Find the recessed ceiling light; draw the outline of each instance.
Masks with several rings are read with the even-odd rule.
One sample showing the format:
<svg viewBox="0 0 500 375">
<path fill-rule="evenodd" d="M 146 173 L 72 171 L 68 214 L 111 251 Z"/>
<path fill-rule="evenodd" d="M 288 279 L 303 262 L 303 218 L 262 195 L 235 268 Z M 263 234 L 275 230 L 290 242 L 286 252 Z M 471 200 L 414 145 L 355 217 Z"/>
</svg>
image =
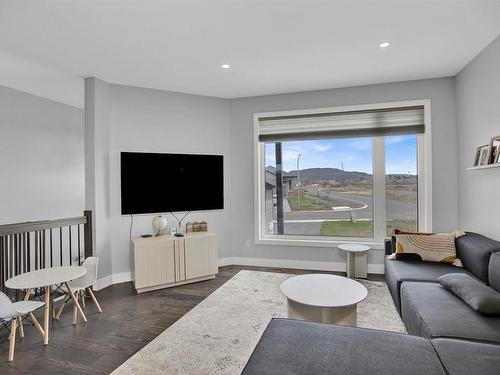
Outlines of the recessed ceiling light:
<svg viewBox="0 0 500 375">
<path fill-rule="evenodd" d="M 230 65 L 228 64 L 223 64 L 220 66 L 224 69 L 229 69 L 230 67 Z"/>
<path fill-rule="evenodd" d="M 379 44 L 379 47 L 382 48 L 386 48 L 390 46 L 392 44 L 389 42 L 383 42 Z"/>
</svg>

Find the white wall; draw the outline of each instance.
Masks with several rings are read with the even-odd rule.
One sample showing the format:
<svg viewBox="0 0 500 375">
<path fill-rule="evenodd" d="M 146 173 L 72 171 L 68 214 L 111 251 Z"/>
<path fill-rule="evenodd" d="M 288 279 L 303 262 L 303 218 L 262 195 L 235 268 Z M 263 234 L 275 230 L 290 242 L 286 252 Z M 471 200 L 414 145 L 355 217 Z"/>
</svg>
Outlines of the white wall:
<svg viewBox="0 0 500 375">
<path fill-rule="evenodd" d="M 0 53 L 0 85 L 45 98 L 82 109 L 84 108 L 84 82 L 83 78 L 69 73 L 48 68 L 21 58 L 3 53 Z"/>
<path fill-rule="evenodd" d="M 478 146 L 488 143 L 491 137 L 500 135 L 500 37 L 498 37 L 456 76 L 456 89 L 459 151 L 458 155 L 459 165 L 459 223 L 461 228 L 478 232 L 490 237 L 500 240 L 500 201 L 499 197 L 500 177 L 500 169 L 474 170 L 467 172 L 466 168 L 472 165 L 475 152 Z"/>
<path fill-rule="evenodd" d="M 233 257 L 244 258 L 244 262 L 259 264 L 259 260 L 252 261 L 246 258 L 258 258 L 287 259 L 282 265 L 294 266 L 294 261 L 311 262 L 317 267 L 323 262 L 345 262 L 345 255 L 336 249 L 255 245 L 254 240 L 254 212 L 253 201 L 254 185 L 253 164 L 254 160 L 253 139 L 253 114 L 257 112 L 327 107 L 419 99 L 431 99 L 432 108 L 433 176 L 433 216 L 434 230 L 443 231 L 457 229 L 457 142 L 455 96 L 453 78 L 436 79 L 328 90 L 268 96 L 238 99 L 231 100 L 231 125 L 232 193 L 231 197 L 232 209 L 232 241 Z M 383 251 L 372 251 L 367 262 L 376 265 L 383 263 Z M 273 261 L 277 266 L 281 262 Z M 376 266 L 372 270 L 381 268 Z"/>
<path fill-rule="evenodd" d="M 81 216 L 85 208 L 84 201 L 84 141 L 83 110 L 74 107 L 8 88 L 0 86 L 0 224 L 77 216 Z"/>
<path fill-rule="evenodd" d="M 99 257 L 98 277 L 107 276 L 113 273 L 112 267 L 110 221 L 110 196 L 109 181 L 110 171 L 109 167 L 110 139 L 110 86 L 107 82 L 94 78 L 86 78 L 85 83 L 85 199 L 86 209 L 93 210 L 93 253 Z"/>
<path fill-rule="evenodd" d="M 129 236 L 130 216 L 122 216 L 120 205 L 120 164 L 119 159 L 121 151 L 224 154 L 225 194 L 224 210 L 191 213 L 184 221 L 208 220 L 209 230 L 217 233 L 220 245 L 218 257 L 227 257 L 231 255 L 231 232 L 237 224 L 231 221 L 231 175 L 230 116 L 228 100 L 117 85 L 110 85 L 111 89 L 110 122 L 109 185 L 111 228 L 111 247 L 113 274 L 123 274 L 131 271 L 131 256 Z M 135 215 L 132 236 L 153 232 L 151 221 L 154 215 Z M 175 220 L 167 214 L 169 225 L 176 225 Z M 162 194 L 157 189 L 162 187 L 152 187 L 152 194 Z M 169 173 L 167 164 L 163 171 L 159 169 L 158 173 Z"/>
</svg>

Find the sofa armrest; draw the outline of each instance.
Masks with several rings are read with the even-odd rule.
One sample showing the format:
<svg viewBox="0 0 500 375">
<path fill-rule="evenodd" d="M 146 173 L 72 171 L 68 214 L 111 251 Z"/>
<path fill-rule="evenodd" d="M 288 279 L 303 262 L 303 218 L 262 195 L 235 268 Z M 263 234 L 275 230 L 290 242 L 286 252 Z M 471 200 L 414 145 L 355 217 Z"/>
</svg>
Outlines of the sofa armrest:
<svg viewBox="0 0 500 375">
<path fill-rule="evenodd" d="M 471 272 L 485 283 L 488 283 L 488 268 L 491 254 L 500 251 L 500 242 L 476 233 L 470 232 L 466 232 L 466 235 L 456 239 L 456 249 L 457 257 L 461 260 L 463 267 Z"/>
<path fill-rule="evenodd" d="M 390 255 L 395 252 L 394 251 L 392 244 L 392 240 L 390 237 L 389 239 L 385 239 L 384 243 L 385 251 L 385 255 Z"/>
</svg>

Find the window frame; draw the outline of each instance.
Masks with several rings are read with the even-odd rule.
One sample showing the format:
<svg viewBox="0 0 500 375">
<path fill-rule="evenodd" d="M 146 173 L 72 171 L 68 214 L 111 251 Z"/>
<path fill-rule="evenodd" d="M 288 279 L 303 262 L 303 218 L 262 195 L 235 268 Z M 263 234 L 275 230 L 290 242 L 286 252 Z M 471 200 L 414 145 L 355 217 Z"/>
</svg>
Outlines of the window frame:
<svg viewBox="0 0 500 375">
<path fill-rule="evenodd" d="M 372 153 L 373 169 L 373 204 L 374 238 L 369 238 L 293 235 L 278 235 L 265 233 L 265 201 L 264 197 L 265 181 L 265 160 L 264 143 L 260 143 L 258 137 L 259 118 L 268 117 L 303 115 L 381 109 L 402 107 L 423 106 L 424 112 L 425 134 L 417 134 L 417 159 L 418 189 L 417 209 L 418 213 L 418 227 L 420 231 L 432 232 L 433 228 L 432 212 L 432 150 L 431 115 L 431 99 L 379 103 L 323 108 L 254 113 L 254 214 L 255 244 L 285 246 L 319 247 L 330 247 L 343 243 L 361 243 L 366 244 L 376 249 L 383 249 L 386 233 L 386 203 L 385 180 L 385 137 L 373 137 Z"/>
</svg>

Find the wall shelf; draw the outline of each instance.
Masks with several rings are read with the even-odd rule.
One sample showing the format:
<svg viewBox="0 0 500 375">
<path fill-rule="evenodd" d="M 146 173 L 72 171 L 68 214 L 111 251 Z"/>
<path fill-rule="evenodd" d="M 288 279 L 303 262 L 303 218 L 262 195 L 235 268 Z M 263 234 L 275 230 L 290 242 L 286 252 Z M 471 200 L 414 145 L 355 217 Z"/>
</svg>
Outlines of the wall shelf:
<svg viewBox="0 0 500 375">
<path fill-rule="evenodd" d="M 496 164 L 492 164 L 480 166 L 468 167 L 467 170 L 474 170 L 485 169 L 496 168 L 500 167 L 500 163 L 494 163 Z"/>
</svg>

